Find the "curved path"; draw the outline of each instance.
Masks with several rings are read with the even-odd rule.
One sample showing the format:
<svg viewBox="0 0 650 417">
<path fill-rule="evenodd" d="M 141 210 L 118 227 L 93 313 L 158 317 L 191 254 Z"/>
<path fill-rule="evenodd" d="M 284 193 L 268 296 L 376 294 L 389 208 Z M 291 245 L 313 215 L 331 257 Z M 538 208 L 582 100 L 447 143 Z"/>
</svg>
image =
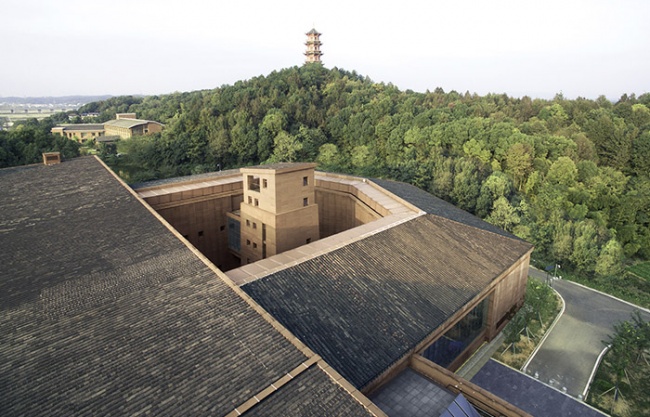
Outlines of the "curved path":
<svg viewBox="0 0 650 417">
<path fill-rule="evenodd" d="M 561 280 L 552 280 L 552 286 L 565 300 L 565 311 L 524 370 L 528 374 L 536 377 L 541 381 L 566 392 L 574 397 L 582 398 L 586 391 L 592 372 L 605 345 L 603 343 L 613 331 L 614 324 L 631 319 L 631 315 L 634 310 L 639 310 L 645 320 L 650 320 L 650 311 L 572 282 Z M 531 268 L 530 276 L 545 279 L 547 273 Z"/>
</svg>

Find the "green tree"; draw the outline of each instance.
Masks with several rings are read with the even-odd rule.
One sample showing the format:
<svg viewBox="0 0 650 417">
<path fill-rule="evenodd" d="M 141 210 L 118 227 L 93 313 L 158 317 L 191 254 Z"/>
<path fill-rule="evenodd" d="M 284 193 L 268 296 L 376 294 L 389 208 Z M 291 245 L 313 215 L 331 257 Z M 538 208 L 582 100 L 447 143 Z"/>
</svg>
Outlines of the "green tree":
<svg viewBox="0 0 650 417">
<path fill-rule="evenodd" d="M 454 165 L 455 174 L 453 180 L 453 187 L 451 192 L 451 196 L 456 205 L 465 210 L 472 212 L 475 210 L 476 204 L 480 189 L 480 174 L 475 164 L 469 159 L 460 158 Z"/>
<path fill-rule="evenodd" d="M 505 162 L 506 172 L 511 175 L 516 186 L 517 190 L 521 191 L 528 178 L 528 175 L 533 171 L 533 161 L 532 154 L 533 150 L 530 145 L 522 143 L 514 143 L 508 150 L 505 157 Z"/>
<path fill-rule="evenodd" d="M 619 242 L 615 238 L 611 238 L 602 248 L 596 262 L 595 269 L 596 274 L 603 276 L 614 276 L 621 273 L 623 269 L 622 263 L 623 259 L 623 250 Z"/>
<path fill-rule="evenodd" d="M 485 146 L 484 142 L 475 139 L 471 139 L 463 145 L 463 149 L 466 155 L 471 158 L 475 158 L 482 162 L 482 163 L 487 164 L 490 160 L 492 155 L 490 151 L 484 148 Z"/>
<path fill-rule="evenodd" d="M 360 170 L 369 166 L 373 165 L 373 160 L 371 152 L 368 146 L 364 145 L 360 145 L 352 149 L 350 161 L 353 166 Z"/>
<path fill-rule="evenodd" d="M 624 120 L 618 117 L 613 117 L 609 112 L 601 111 L 594 112 L 591 120 L 587 124 L 586 129 L 588 136 L 594 143 L 601 162 L 609 166 L 620 169 L 624 168 L 628 163 L 630 156 L 631 141 L 626 132 L 626 126 Z"/>
<path fill-rule="evenodd" d="M 302 145 L 295 137 L 284 131 L 280 131 L 276 136 L 274 140 L 274 146 L 273 153 L 268 162 L 294 162 L 297 156 L 302 149 Z"/>
<path fill-rule="evenodd" d="M 592 221 L 584 221 L 579 223 L 575 226 L 573 250 L 571 255 L 570 260 L 581 273 L 590 273 L 594 271 L 596 261 L 598 253 L 597 234 L 596 228 Z"/>
<path fill-rule="evenodd" d="M 266 160 L 272 152 L 275 139 L 280 132 L 286 130 L 287 126 L 287 116 L 282 110 L 275 108 L 270 108 L 259 127 L 257 148 L 257 152 L 261 160 Z"/>
<path fill-rule="evenodd" d="M 505 197 L 499 197 L 494 203 L 492 211 L 486 220 L 491 223 L 507 231 L 512 232 L 515 226 L 517 226 L 520 222 L 520 218 L 518 215 L 516 210 Z"/>
<path fill-rule="evenodd" d="M 632 320 L 618 323 L 614 325 L 614 333 L 608 336 L 608 340 L 602 342 L 609 346 L 609 351 L 606 356 L 606 360 L 612 369 L 615 388 L 614 402 L 618 401 L 621 384 L 625 382 L 631 383 L 630 378 L 628 376 L 631 368 L 643 361 L 647 364 L 647 352 L 650 347 L 650 323 L 643 320 L 639 312 L 635 311 L 632 315 Z"/>
<path fill-rule="evenodd" d="M 330 143 L 326 143 L 319 148 L 319 154 L 316 161 L 320 164 L 320 168 L 327 170 L 334 170 L 340 166 L 342 160 L 337 145 Z"/>
<path fill-rule="evenodd" d="M 476 209 L 477 214 L 484 219 L 492 211 L 495 200 L 501 197 L 509 197 L 512 191 L 512 186 L 510 181 L 504 173 L 498 171 L 495 171 L 482 183 L 479 196 L 477 200 Z"/>
<path fill-rule="evenodd" d="M 552 164 L 546 177 L 546 181 L 552 184 L 564 187 L 569 187 L 574 185 L 576 181 L 578 172 L 575 164 L 569 157 L 561 157 Z"/>
</svg>

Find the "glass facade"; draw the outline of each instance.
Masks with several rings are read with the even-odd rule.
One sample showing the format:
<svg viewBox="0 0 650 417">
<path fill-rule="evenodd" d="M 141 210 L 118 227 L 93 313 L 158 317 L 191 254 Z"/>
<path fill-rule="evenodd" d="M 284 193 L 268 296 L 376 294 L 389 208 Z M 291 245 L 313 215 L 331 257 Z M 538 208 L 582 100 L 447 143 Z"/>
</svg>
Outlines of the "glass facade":
<svg viewBox="0 0 650 417">
<path fill-rule="evenodd" d="M 234 219 L 229 216 L 227 220 L 228 222 L 228 247 L 237 253 L 241 253 L 241 244 L 240 225 L 240 221 Z"/>
<path fill-rule="evenodd" d="M 447 368 L 460 354 L 464 352 L 467 348 L 482 332 L 486 326 L 488 299 L 484 299 L 471 311 L 453 327 L 426 349 L 421 355 L 439 365 Z"/>
</svg>

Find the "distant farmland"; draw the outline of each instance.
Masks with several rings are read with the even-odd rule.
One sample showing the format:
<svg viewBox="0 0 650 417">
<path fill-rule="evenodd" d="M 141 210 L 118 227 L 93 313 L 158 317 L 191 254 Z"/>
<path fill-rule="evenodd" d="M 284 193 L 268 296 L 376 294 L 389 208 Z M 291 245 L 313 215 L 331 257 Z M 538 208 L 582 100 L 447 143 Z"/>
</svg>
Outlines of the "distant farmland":
<svg viewBox="0 0 650 417">
<path fill-rule="evenodd" d="M 26 120 L 24 119 L 33 118 L 42 119 L 50 116 L 56 113 L 70 110 L 74 110 L 73 108 L 65 109 L 39 109 L 27 109 L 27 111 L 24 109 L 13 109 L 14 111 L 10 108 L 6 108 L 0 107 L 0 117 L 8 119 L 11 121 Z"/>
</svg>

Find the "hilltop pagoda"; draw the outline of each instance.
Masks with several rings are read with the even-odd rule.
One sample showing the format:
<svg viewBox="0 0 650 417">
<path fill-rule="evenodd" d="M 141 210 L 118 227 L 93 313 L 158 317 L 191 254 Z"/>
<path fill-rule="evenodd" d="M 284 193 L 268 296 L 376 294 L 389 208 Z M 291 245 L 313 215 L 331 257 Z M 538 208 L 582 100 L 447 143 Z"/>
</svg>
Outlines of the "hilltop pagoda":
<svg viewBox="0 0 650 417">
<path fill-rule="evenodd" d="M 323 54 L 320 50 L 321 42 L 319 39 L 321 33 L 313 29 L 307 33 L 307 42 L 304 44 L 308 47 L 305 53 L 306 59 L 305 63 L 321 63 L 321 57 Z"/>
</svg>

